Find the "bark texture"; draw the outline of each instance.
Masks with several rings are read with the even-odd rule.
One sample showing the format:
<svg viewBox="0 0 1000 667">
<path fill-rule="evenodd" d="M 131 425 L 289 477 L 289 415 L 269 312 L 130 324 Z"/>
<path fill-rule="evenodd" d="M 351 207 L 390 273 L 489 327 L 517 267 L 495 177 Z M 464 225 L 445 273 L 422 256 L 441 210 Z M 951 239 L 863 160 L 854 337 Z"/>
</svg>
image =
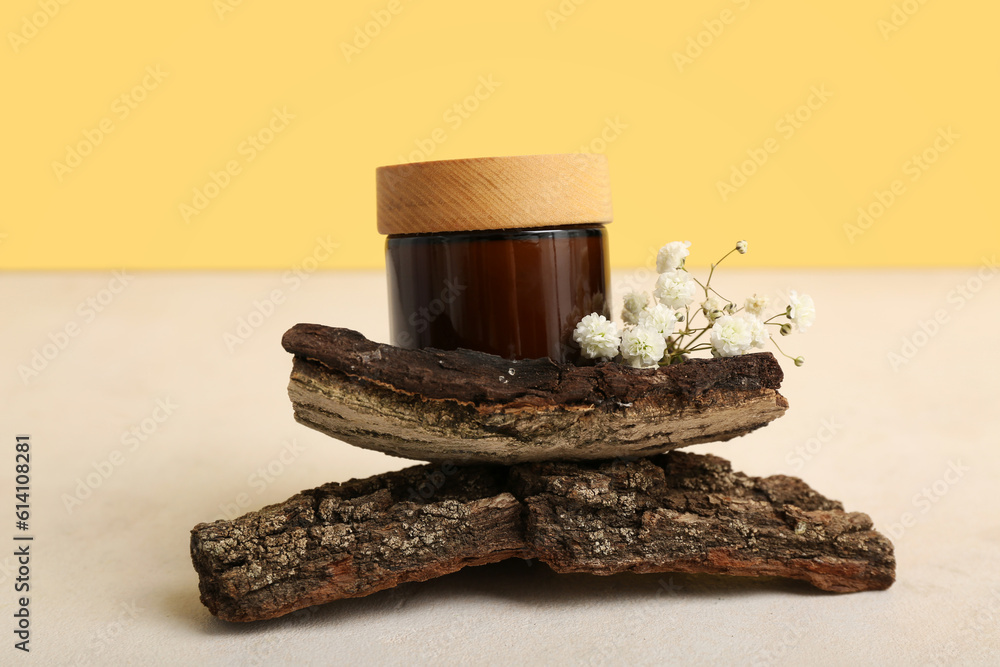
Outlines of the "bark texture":
<svg viewBox="0 0 1000 667">
<path fill-rule="evenodd" d="M 588 366 L 558 365 L 547 359 L 513 361 L 473 351 L 409 350 L 372 342 L 354 331 L 300 323 L 284 334 L 283 347 L 295 355 L 288 391 L 297 421 L 350 444 L 406 458 L 435 462 L 450 461 L 508 464 L 533 461 L 606 459 L 623 456 L 648 456 L 680 447 L 745 435 L 784 414 L 789 403 L 777 392 L 784 374 L 770 352 L 723 359 L 698 359 L 658 369 L 633 369 L 614 362 Z"/>
<path fill-rule="evenodd" d="M 230 621 L 251 621 L 272 618 L 315 604 L 365 595 L 409 581 L 421 581 L 463 568 L 513 557 L 537 558 L 559 572 L 584 572 L 604 575 L 622 572 L 680 572 L 754 576 L 778 576 L 804 580 L 825 591 L 847 592 L 886 589 L 894 582 L 895 560 L 891 541 L 875 531 L 867 514 L 845 512 L 839 502 L 826 499 L 795 477 L 754 478 L 732 470 L 728 462 L 713 456 L 674 452 L 630 461 L 528 463 L 511 466 L 424 465 L 340 484 L 328 484 L 237 519 L 197 525 L 192 531 L 191 555 L 200 579 L 201 599 L 213 614 Z"/>
</svg>

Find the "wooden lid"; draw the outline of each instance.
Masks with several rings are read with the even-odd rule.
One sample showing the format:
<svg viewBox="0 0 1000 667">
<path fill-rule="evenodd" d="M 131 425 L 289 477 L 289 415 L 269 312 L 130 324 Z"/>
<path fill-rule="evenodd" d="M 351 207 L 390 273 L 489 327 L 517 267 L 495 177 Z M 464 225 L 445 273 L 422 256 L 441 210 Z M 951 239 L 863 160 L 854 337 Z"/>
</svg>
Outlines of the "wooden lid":
<svg viewBox="0 0 1000 667">
<path fill-rule="evenodd" d="M 380 167 L 376 171 L 378 231 L 383 234 L 405 234 L 517 228 L 589 223 L 609 223 L 613 220 L 607 157 L 596 154 L 560 154 L 466 159 L 417 163 Z"/>
</svg>

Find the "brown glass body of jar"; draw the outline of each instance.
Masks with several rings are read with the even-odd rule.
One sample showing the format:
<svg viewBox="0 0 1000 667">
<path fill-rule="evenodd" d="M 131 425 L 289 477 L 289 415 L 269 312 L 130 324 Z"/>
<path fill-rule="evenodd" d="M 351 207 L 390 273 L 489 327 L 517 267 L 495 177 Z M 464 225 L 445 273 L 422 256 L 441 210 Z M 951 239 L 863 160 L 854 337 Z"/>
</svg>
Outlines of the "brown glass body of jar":
<svg viewBox="0 0 1000 667">
<path fill-rule="evenodd" d="M 594 311 L 610 317 L 608 238 L 603 223 L 511 229 L 501 229 L 387 236 L 386 252 L 392 343 L 404 348 L 473 349 L 512 359 L 549 358 L 562 363 L 579 360 L 579 348 L 572 340 L 572 332 L 581 318 Z"/>
</svg>

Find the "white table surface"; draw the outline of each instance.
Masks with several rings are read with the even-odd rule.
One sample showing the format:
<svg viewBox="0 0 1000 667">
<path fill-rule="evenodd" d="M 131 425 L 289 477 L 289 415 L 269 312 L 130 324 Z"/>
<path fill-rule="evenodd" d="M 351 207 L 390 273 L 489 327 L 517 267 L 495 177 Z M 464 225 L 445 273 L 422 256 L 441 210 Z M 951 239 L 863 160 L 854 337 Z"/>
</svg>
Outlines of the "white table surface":
<svg viewBox="0 0 1000 667">
<path fill-rule="evenodd" d="M 911 527 L 896 526 L 897 582 L 889 591 L 833 596 L 794 582 L 675 575 L 617 576 L 559 575 L 519 560 L 474 569 L 358 599 L 337 602 L 271 622 L 232 624 L 214 619 L 201 604 L 188 550 L 190 527 L 222 515 L 225 504 L 243 500 L 247 510 L 283 500 L 304 488 L 404 467 L 410 463 L 348 446 L 296 424 L 285 391 L 291 358 L 280 348 L 280 335 L 297 321 L 352 327 L 379 341 L 388 339 L 383 273 L 314 273 L 298 287 L 278 273 L 135 273 L 120 294 L 104 293 L 113 275 L 0 273 L 0 437 L 5 442 L 0 488 L 8 508 L 0 539 L 13 546 L 13 444 L 16 433 L 32 436 L 31 659 L 39 664 L 659 664 L 997 664 L 1000 660 L 1000 519 L 996 491 L 1000 475 L 998 362 L 1000 358 L 1000 279 L 984 281 L 968 301 L 954 289 L 975 286 L 976 269 L 891 271 L 724 271 L 717 282 L 725 295 L 796 288 L 815 297 L 819 321 L 809 333 L 782 339 L 785 348 L 808 358 L 803 369 L 784 362 L 789 413 L 765 429 L 738 440 L 692 448 L 721 455 L 750 475 L 797 474 L 820 492 L 870 516 L 883 533 L 911 514 Z M 13 556 L 0 556 L 0 665 L 27 662 L 13 647 Z M 230 352 L 223 336 L 275 289 L 284 299 L 246 341 Z M 25 382 L 17 370 L 71 322 L 81 329 L 39 374 Z M 893 370 L 887 357 L 941 309 L 946 320 L 932 336 L 915 336 L 921 346 L 908 362 Z M 70 510 L 65 500 L 119 449 L 111 474 Z M 125 435 L 143 421 L 150 434 L 141 442 Z M 636 272 L 616 271 L 617 295 Z M 168 416 L 156 410 L 158 400 L 177 405 Z M 110 299 L 92 314 L 86 299 Z"/>
</svg>

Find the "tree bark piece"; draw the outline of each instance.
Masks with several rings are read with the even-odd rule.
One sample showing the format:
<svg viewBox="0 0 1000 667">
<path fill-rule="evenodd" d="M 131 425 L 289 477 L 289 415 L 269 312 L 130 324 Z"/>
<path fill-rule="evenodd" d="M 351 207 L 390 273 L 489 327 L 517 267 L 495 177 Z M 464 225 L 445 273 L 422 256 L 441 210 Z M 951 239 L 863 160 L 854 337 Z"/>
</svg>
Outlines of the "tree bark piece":
<svg viewBox="0 0 1000 667">
<path fill-rule="evenodd" d="M 283 347 L 295 355 L 288 392 L 297 421 L 350 444 L 406 458 L 435 462 L 490 463 L 509 464 L 532 461 L 605 459 L 623 456 L 646 456 L 689 445 L 743 436 L 782 415 L 789 403 L 777 392 L 784 374 L 771 353 L 760 353 L 724 359 L 695 359 L 682 364 L 653 369 L 633 369 L 617 363 L 601 363 L 594 366 L 558 365 L 547 359 L 513 361 L 473 351 L 409 350 L 372 342 L 354 331 L 300 323 L 284 334 Z"/>
<path fill-rule="evenodd" d="M 630 461 L 528 463 L 511 466 L 422 465 L 341 484 L 330 483 L 237 519 L 197 525 L 192 531 L 191 555 L 200 579 L 201 600 L 213 614 L 232 622 L 269 619 L 315 604 L 365 595 L 409 581 L 422 581 L 461 569 L 514 557 L 537 558 L 558 572 L 615 573 L 679 572 L 798 578 L 826 591 L 849 592 L 886 589 L 894 582 L 895 562 L 891 541 L 875 531 L 867 514 L 845 512 L 839 502 L 826 499 L 795 477 L 756 478 L 732 471 L 728 461 L 709 455 L 676 452 Z"/>
</svg>

